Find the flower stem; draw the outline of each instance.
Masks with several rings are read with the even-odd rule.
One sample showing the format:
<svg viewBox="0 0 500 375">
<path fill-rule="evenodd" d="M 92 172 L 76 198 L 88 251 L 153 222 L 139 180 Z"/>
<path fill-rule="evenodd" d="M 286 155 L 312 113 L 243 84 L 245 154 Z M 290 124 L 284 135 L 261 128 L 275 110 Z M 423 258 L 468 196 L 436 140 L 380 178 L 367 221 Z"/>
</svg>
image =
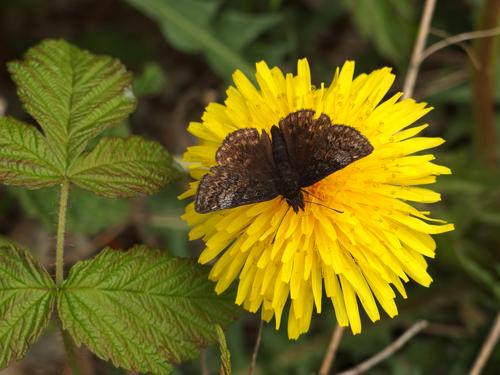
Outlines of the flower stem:
<svg viewBox="0 0 500 375">
<path fill-rule="evenodd" d="M 62 183 L 61 188 L 59 209 L 58 222 L 57 232 L 56 255 L 56 284 L 59 288 L 63 281 L 64 264 L 63 260 L 64 250 L 65 228 L 66 224 L 66 216 L 69 193 L 69 182 L 66 180 Z"/>
</svg>

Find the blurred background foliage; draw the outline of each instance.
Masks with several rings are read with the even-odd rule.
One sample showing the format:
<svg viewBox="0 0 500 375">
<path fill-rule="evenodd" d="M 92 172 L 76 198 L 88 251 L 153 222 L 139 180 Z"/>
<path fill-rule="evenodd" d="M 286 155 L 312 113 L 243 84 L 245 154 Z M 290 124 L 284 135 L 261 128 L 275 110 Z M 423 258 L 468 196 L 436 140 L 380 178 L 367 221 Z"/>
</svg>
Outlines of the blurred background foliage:
<svg viewBox="0 0 500 375">
<path fill-rule="evenodd" d="M 212 101 L 222 101 L 233 70 L 237 67 L 251 76 L 255 62 L 262 59 L 293 72 L 297 58 L 307 56 L 310 62 L 315 83 L 330 82 L 334 69 L 348 59 L 356 59 L 357 72 L 367 72 L 382 66 L 392 66 L 398 78 L 392 91 L 401 90 L 424 1 L 376 0 L 81 0 L 1 0 L 0 7 L 0 111 L 32 122 L 23 112 L 5 67 L 6 62 L 18 58 L 29 48 L 45 38 L 63 38 L 91 51 L 119 57 L 135 75 L 134 90 L 140 101 L 136 112 L 127 123 L 112 130 L 121 134 L 135 133 L 160 141 L 177 158 L 195 140 L 185 131 L 188 122 L 199 120 L 205 106 Z M 428 289 L 409 283 L 408 288 L 409 299 L 399 301 L 400 315 L 394 319 L 384 318 L 374 325 L 365 320 L 363 334 L 356 336 L 345 333 L 333 371 L 349 368 L 382 349 L 418 319 L 427 319 L 431 325 L 399 352 L 369 372 L 375 374 L 466 374 L 492 324 L 500 303 L 500 172 L 483 161 L 477 139 L 480 127 L 473 117 L 472 104 L 477 93 L 472 88 L 472 79 L 480 63 L 470 47 L 451 46 L 432 55 L 422 65 L 414 96 L 436 108 L 425 119 L 431 124 L 426 135 L 445 137 L 447 143 L 437 151 L 438 161 L 452 168 L 454 175 L 441 177 L 435 187 L 443 196 L 443 201 L 432 207 L 433 214 L 456 224 L 454 233 L 437 236 L 438 257 L 429 264 L 435 283 Z M 131 201 L 120 201 L 101 198 L 76 189 L 72 192 L 69 215 L 70 245 L 66 258 L 68 266 L 78 259 L 92 256 L 106 245 L 125 248 L 135 243 L 144 243 L 164 248 L 175 255 L 195 257 L 201 249 L 201 243 L 187 243 L 187 227 L 179 218 L 186 202 L 176 199 L 188 182 L 187 177 L 155 196 Z M 50 269 L 53 265 L 53 243 L 45 240 L 54 226 L 57 202 L 53 190 L 31 191 L 0 187 L 0 234 L 30 246 Z M 271 325 L 265 326 L 257 374 L 311 374 L 319 368 L 335 322 L 333 312 L 325 310 L 323 315 L 314 317 L 310 333 L 293 342 L 288 341 L 285 328 L 277 333 Z M 476 30 L 486 0 L 441 1 L 437 5 L 428 44 L 441 40 L 443 36 Z M 0 374 L 50 374 L 65 371 L 64 356 L 57 334 L 48 332 L 31 350 L 25 359 Z M 258 324 L 258 318 L 249 314 L 226 333 L 235 374 L 246 374 Z M 124 372 L 100 361 L 82 348 L 80 355 L 85 374 L 120 374 Z M 500 62 L 497 48 L 493 63 L 495 74 L 491 75 L 495 104 L 485 109 L 494 111 L 496 132 L 500 130 Z M 500 370 L 500 351 L 497 346 L 483 373 L 494 374 Z M 205 358 L 211 373 L 218 373 L 217 348 L 208 348 Z M 178 367 L 177 374 L 200 374 L 200 361 L 194 361 Z"/>
</svg>

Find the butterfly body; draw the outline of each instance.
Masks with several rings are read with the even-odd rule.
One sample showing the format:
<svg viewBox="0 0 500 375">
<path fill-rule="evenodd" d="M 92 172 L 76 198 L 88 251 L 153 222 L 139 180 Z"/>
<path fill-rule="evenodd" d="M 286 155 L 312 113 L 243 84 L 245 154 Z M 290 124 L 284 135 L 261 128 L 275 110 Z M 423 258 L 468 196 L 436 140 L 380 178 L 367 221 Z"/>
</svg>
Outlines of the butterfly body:
<svg viewBox="0 0 500 375">
<path fill-rule="evenodd" d="M 280 196 L 284 197 L 287 202 L 293 209 L 297 213 L 299 209 L 304 209 L 303 193 L 300 190 L 299 181 L 299 177 L 296 170 L 292 164 L 290 156 L 287 149 L 286 144 L 282 130 L 276 126 L 271 127 L 272 143 L 272 156 L 275 168 L 275 186 L 276 190 Z"/>
<path fill-rule="evenodd" d="M 217 151 L 216 156 L 217 164 L 200 180 L 195 199 L 195 210 L 199 213 L 207 213 L 228 208 L 271 200 L 279 196 L 283 197 L 296 213 L 304 208 L 303 188 L 310 186 L 342 168 L 372 152 L 373 148 L 367 139 L 358 131 L 350 126 L 340 125 L 332 125 L 328 116 L 323 114 L 314 119 L 315 112 L 311 110 L 301 110 L 290 114 L 271 128 L 271 139 L 266 131 L 260 132 L 254 128 L 245 128 L 234 131 L 226 137 Z"/>
</svg>

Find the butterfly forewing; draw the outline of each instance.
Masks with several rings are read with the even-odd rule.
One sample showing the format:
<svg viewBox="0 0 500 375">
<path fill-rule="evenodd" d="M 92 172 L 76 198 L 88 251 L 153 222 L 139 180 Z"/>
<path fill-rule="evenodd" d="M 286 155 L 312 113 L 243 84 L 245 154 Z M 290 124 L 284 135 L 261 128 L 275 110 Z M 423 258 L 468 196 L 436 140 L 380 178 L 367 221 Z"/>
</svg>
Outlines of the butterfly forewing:
<svg viewBox="0 0 500 375">
<path fill-rule="evenodd" d="M 358 131 L 350 126 L 340 125 L 327 125 L 325 126 L 319 126 L 317 132 L 315 132 L 315 146 L 312 152 L 308 157 L 309 168 L 305 167 L 304 169 L 299 171 L 299 185 L 302 187 L 307 187 L 321 180 L 331 174 L 347 166 L 355 161 L 368 155 L 373 151 L 373 148 L 367 139 Z"/>
<path fill-rule="evenodd" d="M 209 172 L 201 179 L 195 199 L 195 210 L 200 213 L 206 213 L 247 204 L 266 201 L 278 196 L 275 184 L 274 164 L 272 160 L 270 139 L 266 133 L 259 134 L 258 130 L 253 128 L 236 130 L 226 137 L 216 154 L 217 166 L 211 168 Z"/>
<path fill-rule="evenodd" d="M 328 116 L 323 114 L 314 119 L 315 112 L 311 110 L 303 110 L 291 114 L 279 122 L 280 128 L 287 143 L 287 148 L 293 165 L 297 172 L 300 187 L 307 187 L 317 182 L 331 174 L 345 167 L 358 159 L 368 155 L 372 152 L 373 148 L 367 139 L 358 131 L 350 126 L 340 125 L 332 125 Z"/>
</svg>

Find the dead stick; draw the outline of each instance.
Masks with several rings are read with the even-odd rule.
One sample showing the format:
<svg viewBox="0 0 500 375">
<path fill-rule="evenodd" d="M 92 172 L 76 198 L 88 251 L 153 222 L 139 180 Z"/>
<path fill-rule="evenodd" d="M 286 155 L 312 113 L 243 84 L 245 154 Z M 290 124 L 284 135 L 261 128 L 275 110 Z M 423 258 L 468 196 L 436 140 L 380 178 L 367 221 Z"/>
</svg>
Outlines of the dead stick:
<svg viewBox="0 0 500 375">
<path fill-rule="evenodd" d="M 486 363 L 494 348 L 497 341 L 498 341 L 500 334 L 500 311 L 497 315 L 495 322 L 485 342 L 482 347 L 480 352 L 469 374 L 472 375 L 479 375 L 482 369 Z"/>
<path fill-rule="evenodd" d="M 430 46 L 423 51 L 421 58 L 422 61 L 428 57 L 432 54 L 448 46 L 452 45 L 457 44 L 464 41 L 482 38 L 495 36 L 500 34 L 500 27 L 489 29 L 463 33 L 448 37 L 445 39 Z"/>
<path fill-rule="evenodd" d="M 420 22 L 418 34 L 411 58 L 407 74 L 404 82 L 403 91 L 403 98 L 408 98 L 412 96 L 414 89 L 421 61 L 422 61 L 422 54 L 425 47 L 425 43 L 428 35 L 432 18 L 434 11 L 436 0 L 426 0 L 424 7 L 423 14 Z"/>
<path fill-rule="evenodd" d="M 349 370 L 340 373 L 337 375 L 355 375 L 360 374 L 370 369 L 376 365 L 383 361 L 392 355 L 402 347 L 417 334 L 428 326 L 428 321 L 419 321 L 413 325 L 403 334 L 396 340 L 383 350 L 372 357 Z"/>
<path fill-rule="evenodd" d="M 344 332 L 346 328 L 337 324 L 332 334 L 330 342 L 325 356 L 323 362 L 319 371 L 319 375 L 327 375 L 330 371 L 331 367 L 333 363 L 338 349 Z"/>
</svg>

